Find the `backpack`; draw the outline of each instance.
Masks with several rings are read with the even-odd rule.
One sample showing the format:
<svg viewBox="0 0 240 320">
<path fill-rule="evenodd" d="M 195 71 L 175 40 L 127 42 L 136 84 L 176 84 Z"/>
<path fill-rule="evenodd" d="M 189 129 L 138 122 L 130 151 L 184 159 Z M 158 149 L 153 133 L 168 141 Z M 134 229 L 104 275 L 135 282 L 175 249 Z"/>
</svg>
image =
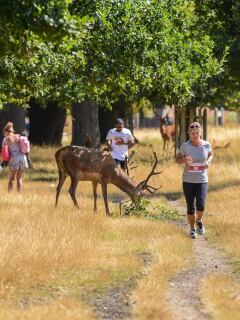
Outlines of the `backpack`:
<svg viewBox="0 0 240 320">
<path fill-rule="evenodd" d="M 24 136 L 20 136 L 19 140 L 20 148 L 20 152 L 24 154 L 29 153 L 30 151 L 30 144 L 28 138 Z"/>
<path fill-rule="evenodd" d="M 2 148 L 1 152 L 1 156 L 3 161 L 9 161 L 10 156 L 9 149 L 7 145 L 3 145 Z"/>
</svg>

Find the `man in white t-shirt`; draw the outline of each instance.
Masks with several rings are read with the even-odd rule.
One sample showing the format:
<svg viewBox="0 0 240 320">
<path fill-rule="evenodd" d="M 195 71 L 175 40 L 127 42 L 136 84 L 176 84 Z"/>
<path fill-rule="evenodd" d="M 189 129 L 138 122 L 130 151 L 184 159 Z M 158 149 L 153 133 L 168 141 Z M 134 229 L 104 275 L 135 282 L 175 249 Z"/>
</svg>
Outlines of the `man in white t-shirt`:
<svg viewBox="0 0 240 320">
<path fill-rule="evenodd" d="M 111 151 L 112 156 L 116 162 L 116 163 L 120 165 L 122 169 L 125 169 L 125 158 L 128 154 L 128 149 L 134 145 L 134 138 L 130 130 L 126 128 L 124 128 L 124 122 L 122 119 L 118 118 L 115 123 L 116 127 L 110 130 L 109 131 L 106 138 L 108 147 Z"/>
</svg>

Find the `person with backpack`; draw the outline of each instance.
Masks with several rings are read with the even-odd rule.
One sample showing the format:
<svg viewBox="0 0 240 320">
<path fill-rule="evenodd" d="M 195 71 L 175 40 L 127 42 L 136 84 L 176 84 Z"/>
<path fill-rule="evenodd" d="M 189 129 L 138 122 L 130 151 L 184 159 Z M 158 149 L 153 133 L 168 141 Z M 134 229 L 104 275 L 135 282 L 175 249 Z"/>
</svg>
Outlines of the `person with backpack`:
<svg viewBox="0 0 240 320">
<path fill-rule="evenodd" d="M 8 184 L 8 191 L 12 191 L 15 177 L 17 181 L 17 190 L 20 192 L 22 188 L 22 177 L 24 170 L 28 168 L 28 163 L 26 155 L 30 150 L 29 142 L 27 138 L 14 133 L 13 122 L 8 122 L 5 126 L 3 130 L 4 137 L 2 145 L 2 153 L 1 153 L 3 161 L 9 161 L 10 176 Z"/>
</svg>

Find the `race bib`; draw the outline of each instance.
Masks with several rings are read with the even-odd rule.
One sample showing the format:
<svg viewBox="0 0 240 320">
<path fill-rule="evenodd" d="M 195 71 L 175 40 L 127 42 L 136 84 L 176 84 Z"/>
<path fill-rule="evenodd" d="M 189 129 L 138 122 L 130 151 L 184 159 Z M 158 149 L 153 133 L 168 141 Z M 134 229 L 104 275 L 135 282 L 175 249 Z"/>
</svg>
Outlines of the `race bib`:
<svg viewBox="0 0 240 320">
<path fill-rule="evenodd" d="M 204 163 L 192 163 L 188 165 L 188 171 L 191 172 L 195 173 L 199 172 L 203 172 L 205 170 L 205 166 Z"/>
</svg>

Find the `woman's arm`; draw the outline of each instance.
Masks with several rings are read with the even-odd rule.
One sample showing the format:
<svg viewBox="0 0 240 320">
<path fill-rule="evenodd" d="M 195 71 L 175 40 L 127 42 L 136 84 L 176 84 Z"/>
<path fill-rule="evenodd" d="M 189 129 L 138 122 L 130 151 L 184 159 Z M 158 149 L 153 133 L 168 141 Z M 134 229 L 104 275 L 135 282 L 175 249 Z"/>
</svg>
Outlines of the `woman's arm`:
<svg viewBox="0 0 240 320">
<path fill-rule="evenodd" d="M 208 157 L 206 161 L 205 162 L 206 169 L 207 168 L 210 166 L 213 159 L 213 154 L 211 151 L 208 153 Z"/>
<path fill-rule="evenodd" d="M 185 157 L 180 153 L 178 153 L 176 159 L 176 163 L 181 164 L 185 163 Z"/>
<path fill-rule="evenodd" d="M 4 137 L 2 143 L 2 147 L 7 145 L 6 138 L 7 137 Z"/>
<path fill-rule="evenodd" d="M 193 160 L 191 156 L 187 156 L 187 157 L 183 155 L 179 152 L 176 158 L 176 163 L 181 164 L 189 164 L 193 162 Z"/>
</svg>

